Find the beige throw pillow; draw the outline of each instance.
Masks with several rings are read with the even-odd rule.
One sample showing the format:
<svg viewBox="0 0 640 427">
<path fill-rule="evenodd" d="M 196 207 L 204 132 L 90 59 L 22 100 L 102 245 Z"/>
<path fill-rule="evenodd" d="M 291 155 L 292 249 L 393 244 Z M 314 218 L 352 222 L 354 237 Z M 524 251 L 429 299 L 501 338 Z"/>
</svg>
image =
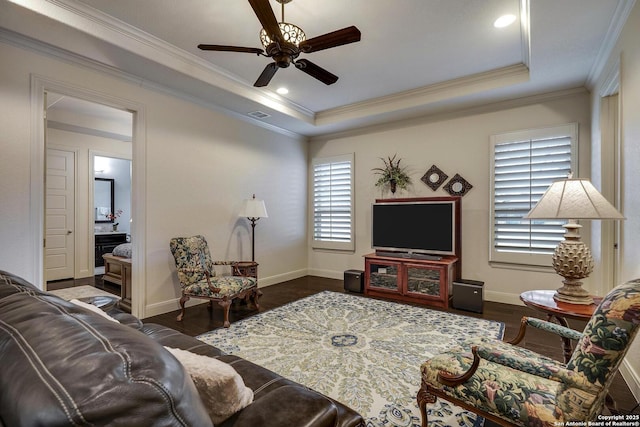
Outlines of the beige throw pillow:
<svg viewBox="0 0 640 427">
<path fill-rule="evenodd" d="M 211 357 L 200 355 L 176 348 L 164 347 L 179 360 L 191 377 L 194 383 L 214 425 L 219 424 L 248 405 L 253 401 L 253 391 L 245 385 L 243 380 L 233 367 L 223 362 Z"/>
</svg>

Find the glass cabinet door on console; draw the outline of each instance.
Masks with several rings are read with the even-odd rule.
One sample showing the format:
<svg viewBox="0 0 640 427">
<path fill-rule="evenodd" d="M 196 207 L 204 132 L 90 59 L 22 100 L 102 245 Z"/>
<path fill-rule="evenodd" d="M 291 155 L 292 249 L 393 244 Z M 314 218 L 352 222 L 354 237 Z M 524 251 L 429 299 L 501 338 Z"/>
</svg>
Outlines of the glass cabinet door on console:
<svg viewBox="0 0 640 427">
<path fill-rule="evenodd" d="M 388 261 L 381 262 L 366 262 L 366 276 L 369 278 L 368 283 L 370 288 L 382 291 L 396 292 L 397 293 L 401 291 L 400 273 L 401 264 Z"/>
<path fill-rule="evenodd" d="M 406 292 L 423 296 L 428 296 L 439 297 L 441 294 L 442 272 L 442 268 L 427 267 L 406 264 L 406 269 L 407 281 L 406 279 L 407 287 Z"/>
</svg>

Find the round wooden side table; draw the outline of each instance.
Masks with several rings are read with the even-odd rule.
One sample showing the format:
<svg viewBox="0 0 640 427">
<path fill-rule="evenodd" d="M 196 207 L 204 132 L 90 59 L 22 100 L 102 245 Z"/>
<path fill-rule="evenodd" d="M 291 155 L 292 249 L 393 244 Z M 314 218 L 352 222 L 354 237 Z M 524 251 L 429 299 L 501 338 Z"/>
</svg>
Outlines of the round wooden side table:
<svg viewBox="0 0 640 427">
<path fill-rule="evenodd" d="M 567 318 L 581 320 L 589 320 L 602 300 L 602 297 L 593 297 L 594 303 L 589 305 L 573 304 L 557 301 L 553 297 L 556 290 L 534 290 L 524 292 L 520 296 L 521 301 L 527 306 L 543 312 L 547 315 L 547 321 L 555 321 L 559 324 L 565 327 L 569 327 Z M 573 352 L 571 340 L 567 338 L 562 338 L 563 348 L 565 363 L 569 361 Z"/>
<path fill-rule="evenodd" d="M 242 261 L 238 262 L 234 262 L 232 265 L 233 275 L 238 276 L 253 277 L 257 279 L 258 271 L 258 263 L 251 261 Z"/>
</svg>

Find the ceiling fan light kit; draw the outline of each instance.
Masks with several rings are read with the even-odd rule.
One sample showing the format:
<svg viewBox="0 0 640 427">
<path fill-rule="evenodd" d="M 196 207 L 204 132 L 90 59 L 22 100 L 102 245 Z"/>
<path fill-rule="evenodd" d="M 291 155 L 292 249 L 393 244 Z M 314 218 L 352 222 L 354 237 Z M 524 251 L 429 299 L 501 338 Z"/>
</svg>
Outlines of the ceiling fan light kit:
<svg viewBox="0 0 640 427">
<path fill-rule="evenodd" d="M 293 44 L 299 46 L 301 42 L 306 41 L 306 35 L 302 29 L 294 24 L 283 22 L 279 22 L 278 25 L 282 34 L 284 42 Z M 271 38 L 267 34 L 264 28 L 260 30 L 260 38 L 262 45 L 266 50 L 272 42 Z"/>
<path fill-rule="evenodd" d="M 264 49 L 245 47 L 205 44 L 197 45 L 200 50 L 251 53 L 272 58 L 273 62 L 268 64 L 254 84 L 255 87 L 263 87 L 268 85 L 278 68 L 287 68 L 293 63 L 296 68 L 327 85 L 333 84 L 338 80 L 337 76 L 306 59 L 296 60 L 301 53 L 310 53 L 360 41 L 362 33 L 354 26 L 348 27 L 309 39 L 301 28 L 284 20 L 284 5 L 292 0 L 275 0 L 282 5 L 282 21 L 278 23 L 268 0 L 248 0 L 262 26 L 260 33 L 260 40 Z"/>
</svg>

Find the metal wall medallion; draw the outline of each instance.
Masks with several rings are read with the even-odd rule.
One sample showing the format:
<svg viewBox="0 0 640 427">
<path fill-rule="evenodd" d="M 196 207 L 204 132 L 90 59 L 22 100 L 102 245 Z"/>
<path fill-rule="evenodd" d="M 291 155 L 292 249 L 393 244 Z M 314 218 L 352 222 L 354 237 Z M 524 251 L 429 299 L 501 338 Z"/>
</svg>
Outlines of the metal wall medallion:
<svg viewBox="0 0 640 427">
<path fill-rule="evenodd" d="M 422 176 L 421 180 L 435 192 L 444 182 L 449 176 L 439 169 L 436 165 L 432 165 L 428 171 Z"/>
<path fill-rule="evenodd" d="M 455 174 L 455 176 L 443 187 L 446 192 L 453 196 L 464 196 L 473 186 L 461 176 L 459 174 Z"/>
</svg>

